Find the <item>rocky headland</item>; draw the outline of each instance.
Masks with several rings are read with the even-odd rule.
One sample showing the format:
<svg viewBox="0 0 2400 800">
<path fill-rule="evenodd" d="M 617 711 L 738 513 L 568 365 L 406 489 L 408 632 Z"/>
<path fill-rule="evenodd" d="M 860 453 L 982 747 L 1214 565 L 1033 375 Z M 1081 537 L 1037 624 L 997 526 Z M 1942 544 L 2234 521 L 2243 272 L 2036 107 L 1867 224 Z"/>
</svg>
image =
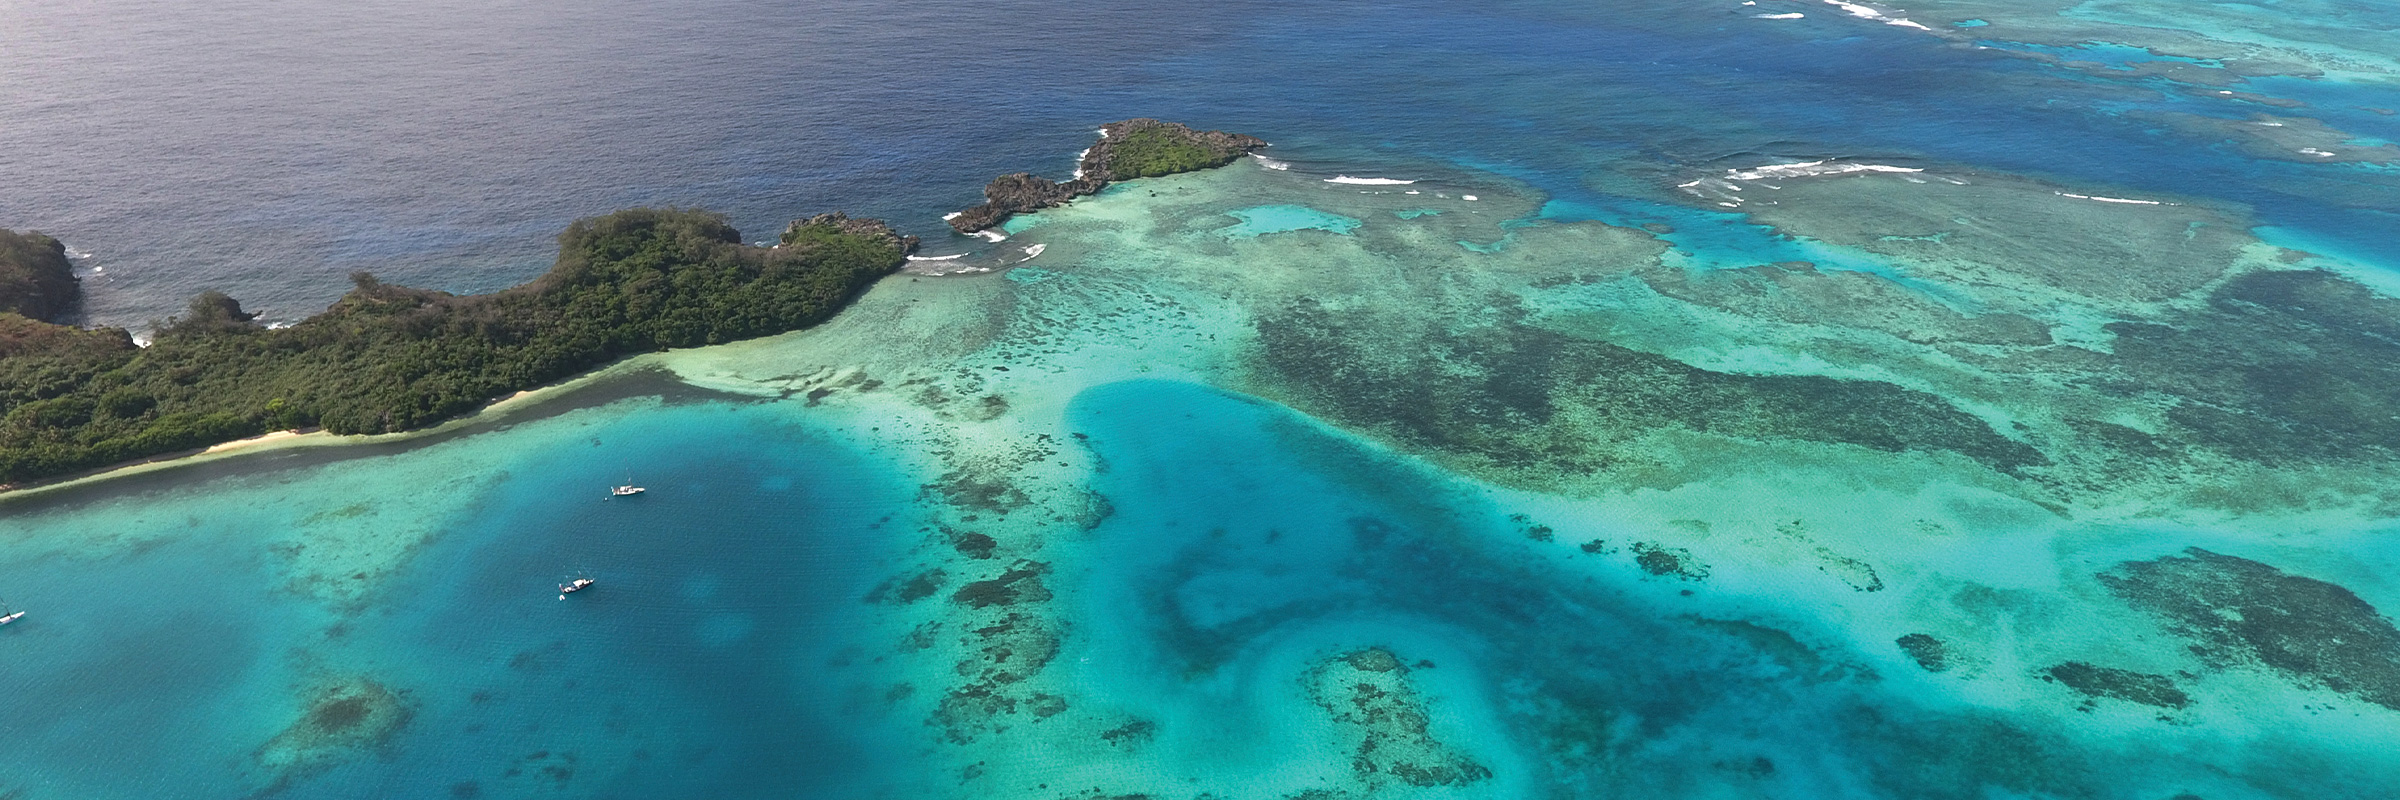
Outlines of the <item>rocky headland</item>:
<svg viewBox="0 0 2400 800">
<path fill-rule="evenodd" d="M 35 320 L 55 322 L 76 306 L 80 298 L 78 281 L 74 275 L 63 244 L 56 239 L 37 232 L 20 233 L 0 228 L 0 312 L 13 313 Z"/>
<path fill-rule="evenodd" d="M 949 224 L 961 234 L 973 234 L 1002 224 L 1013 214 L 1058 206 L 1078 197 L 1096 194 L 1114 181 L 1176 174 L 1221 166 L 1268 144 L 1254 137 L 1220 131 L 1196 131 L 1184 125 L 1144 117 L 1105 124 L 1100 129 L 1100 140 L 1083 155 L 1075 178 L 1063 184 L 1022 172 L 1003 175 L 991 181 L 983 191 L 987 201 L 948 217 Z"/>
<path fill-rule="evenodd" d="M 60 244 L 44 236 L 0 234 L 0 375 L 0 489 L 160 455 L 180 454 L 272 431 L 315 428 L 336 434 L 376 434 L 418 429 L 473 412 L 490 402 L 644 352 L 724 343 L 808 327 L 829 318 L 879 278 L 896 271 L 918 242 L 877 221 L 827 213 L 789 224 L 776 247 L 752 247 L 720 216 L 696 210 L 633 209 L 578 221 L 561 234 L 559 259 L 552 270 L 524 285 L 488 294 L 463 296 L 386 284 L 363 272 L 353 275 L 355 288 L 323 313 L 286 327 L 268 328 L 223 292 L 205 291 L 140 348 L 122 328 L 84 329 L 43 320 L 77 301 Z"/>
</svg>

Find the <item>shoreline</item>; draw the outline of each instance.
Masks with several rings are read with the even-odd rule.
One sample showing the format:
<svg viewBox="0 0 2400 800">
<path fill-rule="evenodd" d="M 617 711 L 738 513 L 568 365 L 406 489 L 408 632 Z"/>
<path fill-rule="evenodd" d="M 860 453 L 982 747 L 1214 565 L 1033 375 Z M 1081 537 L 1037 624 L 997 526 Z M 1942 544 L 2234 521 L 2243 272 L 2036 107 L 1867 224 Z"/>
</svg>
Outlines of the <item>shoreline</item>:
<svg viewBox="0 0 2400 800">
<path fill-rule="evenodd" d="M 1077 179 L 1063 186 L 1020 173 L 996 178 L 986 190 L 987 203 L 944 218 L 963 234 L 998 225 L 1011 214 L 1055 206 L 1106 187 L 1113 180 L 1197 171 L 1224 166 L 1268 144 L 1254 137 L 1217 131 L 1196 131 L 1177 123 L 1141 118 L 1109 123 L 1100 128 L 1101 141 L 1081 154 Z M 380 444 L 454 432 L 468 426 L 500 418 L 564 392 L 621 373 L 638 364 L 647 353 L 638 353 L 554 383 L 495 398 L 467 413 L 423 428 L 364 435 L 340 435 L 317 428 L 278 430 L 186 451 L 159 454 L 20 484 L 0 484 L 0 504 L 112 480 L 255 453 L 346 445 Z M 891 275 L 902 274 L 916 246 L 917 238 L 899 235 L 877 220 L 854 220 L 836 213 L 793 222 L 785 232 L 786 243 L 802 225 L 833 225 L 845 234 L 862 233 L 888 236 L 900 245 L 900 263 L 880 277 L 853 290 L 850 301 Z M 231 322 L 250 321 L 230 299 L 224 299 Z M 1120 149 L 1142 164 L 1119 163 Z M 1040 254 L 1038 245 L 1015 263 L 1022 263 Z M 1000 191 L 1022 182 L 1026 191 Z M 961 215 L 980 219 L 982 224 L 968 225 Z"/>
<path fill-rule="evenodd" d="M 67 489 L 88 487 L 109 481 L 220 461 L 241 456 L 292 450 L 384 444 L 455 432 L 464 427 L 502 420 L 571 391 L 642 367 L 654 354 L 640 354 L 549 385 L 519 391 L 493 401 L 469 413 L 426 428 L 382 434 L 340 435 L 318 430 L 283 430 L 217 444 L 198 450 L 121 463 L 79 475 L 22 486 L 0 485 L 0 507 Z"/>
</svg>

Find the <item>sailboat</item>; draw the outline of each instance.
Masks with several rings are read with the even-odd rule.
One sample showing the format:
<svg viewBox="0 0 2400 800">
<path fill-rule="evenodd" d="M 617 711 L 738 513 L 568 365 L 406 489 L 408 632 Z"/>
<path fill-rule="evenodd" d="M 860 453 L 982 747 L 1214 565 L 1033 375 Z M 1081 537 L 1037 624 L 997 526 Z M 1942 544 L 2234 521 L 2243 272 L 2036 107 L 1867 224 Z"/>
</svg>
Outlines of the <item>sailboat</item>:
<svg viewBox="0 0 2400 800">
<path fill-rule="evenodd" d="M 26 612 L 22 611 L 7 611 L 5 603 L 0 603 L 0 611 L 6 611 L 4 614 L 0 614 L 0 625 L 5 625 L 13 622 L 25 616 Z"/>
<path fill-rule="evenodd" d="M 610 497 L 627 497 L 641 494 L 647 490 L 643 487 L 634 485 L 628 472 L 625 484 L 615 486 L 610 489 Z"/>
<path fill-rule="evenodd" d="M 594 579 L 586 577 L 576 577 L 569 583 L 559 585 L 558 599 L 564 601 L 567 595 L 587 588 L 597 583 Z"/>
</svg>

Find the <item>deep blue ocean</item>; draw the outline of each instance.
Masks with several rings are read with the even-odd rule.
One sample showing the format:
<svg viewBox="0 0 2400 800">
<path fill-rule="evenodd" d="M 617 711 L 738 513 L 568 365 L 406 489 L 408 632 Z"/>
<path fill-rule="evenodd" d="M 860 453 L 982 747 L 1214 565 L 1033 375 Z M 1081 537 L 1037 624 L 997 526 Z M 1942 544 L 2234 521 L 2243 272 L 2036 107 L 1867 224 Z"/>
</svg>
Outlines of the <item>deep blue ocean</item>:
<svg viewBox="0 0 2400 800">
<path fill-rule="evenodd" d="M 186 5 L 117 2 L 9 9 L 0 65 L 0 225 L 46 231 L 87 254 L 91 321 L 132 326 L 176 310 L 196 290 L 219 287 L 276 320 L 321 310 L 363 268 L 389 281 L 471 293 L 516 284 L 548 267 L 552 236 L 574 218 L 634 205 L 700 206 L 723 212 L 756 239 L 792 218 L 837 208 L 941 239 L 938 215 L 973 203 L 989 176 L 1022 169 L 1062 177 L 1098 122 L 1147 115 L 1259 135 L 1291 152 L 1357 169 L 1424 164 L 1502 169 L 1566 201 L 1653 200 L 1697 166 L 1840 157 L 1953 164 L 2246 203 L 2265 221 L 2371 261 L 2400 262 L 2389 174 L 2252 159 L 2232 148 L 2164 134 L 2123 110 L 2173 108 L 2233 119 L 2276 108 L 2198 99 L 2151 85 L 2099 79 L 1813 8 L 1807 19 L 1758 21 L 1750 7 L 1718 2 L 1288 4 L 1235 2 L 1185 14 L 1167 6 L 950 3 L 609 3 L 565 12 L 538 6 L 428 2 L 373 7 L 285 1 Z M 2368 111 L 2389 89 L 2312 85 L 2311 112 L 2364 136 L 2400 140 L 2400 118 Z"/>
<path fill-rule="evenodd" d="M 926 417 L 870 419 L 819 394 L 703 392 L 642 371 L 527 412 L 425 439 L 271 451 L 0 503 L 0 600 L 41 613 L 0 632 L 0 798 L 1599 797 L 1636 787 L 1662 798 L 2370 797 L 2400 783 L 2382 767 L 2272 735 L 2274 722 L 2207 738 L 2151 738 L 2146 707 L 2092 725 L 2115 749 L 2004 719 L 2013 689 L 1952 694 L 1899 660 L 1886 635 L 1871 658 L 1826 643 L 1866 616 L 1923 610 L 1796 602 L 1771 616 L 1798 634 L 1745 623 L 1757 609 L 1625 558 L 1643 525 L 1705 540 L 1707 511 L 1619 517 L 1450 475 L 1387 440 L 1224 388 L 1148 374 L 1146 355 L 1055 402 L 1031 388 L 1008 410 L 1039 442 L 1009 446 L 1026 487 L 1054 461 L 1100 510 L 1032 523 L 971 563 L 957 529 L 1002 525 L 968 495 L 973 424 L 990 420 L 922 399 Z M 686 3 L 0 2 L 0 228 L 42 230 L 70 246 L 86 292 L 84 322 L 140 329 L 216 288 L 288 323 L 324 309 L 354 273 L 462 294 L 533 279 L 551 265 L 555 235 L 576 218 L 638 205 L 700 207 L 724 213 L 755 242 L 793 219 L 831 210 L 887 220 L 942 255 L 986 248 L 940 216 L 974 203 L 994 175 L 1024 170 L 1063 179 L 1100 124 L 1133 116 L 1248 133 L 1296 172 L 1501 182 L 1532 201 L 1516 223 L 1647 224 L 1696 264 L 1814 260 L 1889 273 L 1882 260 L 1801 242 L 1694 198 L 1682 186 L 1730 170 L 1825 159 L 2030 180 L 2064 192 L 2171 199 L 2246 216 L 2270 242 L 2380 287 L 2400 285 L 2400 166 L 2292 154 L 2324 142 L 2364 151 L 2400 142 L 2400 79 L 2360 75 L 2224 77 L 2221 84 L 2108 73 L 2160 61 L 2206 65 L 2103 43 L 2012 41 L 1993 25 L 1884 25 L 1828 4 L 1733 0 L 1120 4 L 698 0 Z M 1292 666 L 1337 650 L 1391 648 L 1412 664 L 1444 741 L 1491 743 L 1473 756 L 1494 778 L 1472 786 L 1366 785 L 1340 794 L 1323 767 L 1346 734 L 1295 698 L 1323 669 Z M 2045 561 L 2052 540 L 2149 540 L 1975 495 L 1945 511 L 1989 524 L 1955 543 L 1996 570 L 2034 577 L 1989 593 L 2050 620 L 2111 561 Z M 996 679 L 908 654 L 958 645 L 1078 685 L 1069 712 L 1033 693 L 1007 725 L 923 713 L 946 680 L 972 688 Z M 969 608 L 945 619 L 890 629 L 986 570 L 1037 576 L 1069 602 L 1044 629 L 1027 617 Z M 2339 576 L 2369 600 L 2400 596 L 2388 545 L 2356 544 L 2367 560 L 2293 560 Z M 1973 590 L 1892 567 L 1931 555 L 1892 554 L 1872 602 L 1922 593 L 1965 599 Z M 2250 541 L 2237 520 L 2160 515 L 2171 554 L 2189 542 Z M 2338 129 L 2332 140 L 2245 139 L 2244 126 L 2295 117 Z M 1028 743 L 1067 724 L 1106 728 L 1107 747 L 1051 751 Z M 2343 7 L 2343 30 L 2387 33 L 2400 21 L 2389 4 Z M 1718 582 L 1761 597 L 1767 579 L 1720 562 Z M 632 480 L 661 488 L 636 501 L 603 500 L 596 488 Z M 1980 654 L 1993 674 L 2031 681 L 2035 665 Z M 577 574 L 602 582 L 589 594 L 558 598 L 547 587 Z M 1525 720 L 1576 719 L 1577 730 L 1526 730 Z M 1107 773 L 1129 752 L 1156 772 Z"/>
</svg>

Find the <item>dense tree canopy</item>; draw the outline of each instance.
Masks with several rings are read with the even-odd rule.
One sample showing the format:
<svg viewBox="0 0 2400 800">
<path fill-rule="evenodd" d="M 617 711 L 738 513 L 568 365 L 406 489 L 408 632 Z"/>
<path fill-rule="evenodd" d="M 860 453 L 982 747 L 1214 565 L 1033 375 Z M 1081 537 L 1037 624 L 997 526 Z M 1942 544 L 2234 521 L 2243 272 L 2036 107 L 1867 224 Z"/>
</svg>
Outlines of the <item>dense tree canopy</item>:
<svg viewBox="0 0 2400 800">
<path fill-rule="evenodd" d="M 577 222 L 560 235 L 560 256 L 552 270 L 529 284 L 491 294 L 466 296 L 382 284 L 363 272 L 353 276 L 356 287 L 321 315 L 279 330 L 260 327 L 232 299 L 211 291 L 195 299 L 187 313 L 162 325 L 147 348 L 134 348 L 122 330 L 82 331 L 0 313 L 0 482 L 23 482 L 283 429 L 317 426 L 335 433 L 380 433 L 420 427 L 465 413 L 495 398 L 555 381 L 638 352 L 718 343 L 794 330 L 826 319 L 876 278 L 896 270 L 913 241 L 893 234 L 880 223 L 829 215 L 793 224 L 777 248 L 748 247 L 720 216 L 698 211 L 635 209 Z"/>
</svg>

